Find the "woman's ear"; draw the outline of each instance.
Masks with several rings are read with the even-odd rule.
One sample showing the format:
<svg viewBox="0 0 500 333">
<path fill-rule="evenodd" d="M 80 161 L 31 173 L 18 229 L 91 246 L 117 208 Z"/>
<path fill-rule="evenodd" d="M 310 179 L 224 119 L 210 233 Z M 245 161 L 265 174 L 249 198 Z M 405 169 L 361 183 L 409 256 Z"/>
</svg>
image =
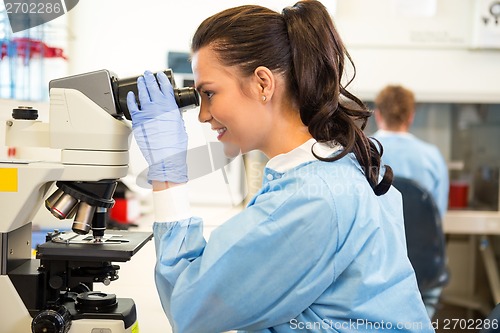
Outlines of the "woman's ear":
<svg viewBox="0 0 500 333">
<path fill-rule="evenodd" d="M 260 66 L 255 69 L 254 74 L 255 83 L 256 91 L 261 102 L 266 103 L 273 97 L 275 89 L 275 77 L 271 70 L 264 66 Z"/>
</svg>

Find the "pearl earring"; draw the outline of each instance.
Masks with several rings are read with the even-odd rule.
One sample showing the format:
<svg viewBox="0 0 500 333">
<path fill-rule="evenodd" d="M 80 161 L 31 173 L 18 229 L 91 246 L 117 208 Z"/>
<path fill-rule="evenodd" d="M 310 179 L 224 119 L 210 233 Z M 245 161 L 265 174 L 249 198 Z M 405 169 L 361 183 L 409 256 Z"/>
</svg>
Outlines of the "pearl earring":
<svg viewBox="0 0 500 333">
<path fill-rule="evenodd" d="M 265 102 L 267 98 L 264 94 L 262 97 L 262 101 Z"/>
</svg>

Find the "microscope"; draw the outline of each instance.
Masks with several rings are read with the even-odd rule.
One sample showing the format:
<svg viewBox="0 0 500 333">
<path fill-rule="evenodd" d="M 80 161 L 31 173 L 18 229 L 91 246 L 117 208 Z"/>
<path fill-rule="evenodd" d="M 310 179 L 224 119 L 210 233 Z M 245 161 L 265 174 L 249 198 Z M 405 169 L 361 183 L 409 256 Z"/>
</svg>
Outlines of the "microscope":
<svg viewBox="0 0 500 333">
<path fill-rule="evenodd" d="M 38 121 L 38 110 L 24 106 L 12 110 L 12 119 L 6 121 L 6 146 L 48 148 L 60 152 L 60 160 L 51 160 L 42 155 L 32 160 L 14 160 L 0 161 L 0 209 L 2 217 L 0 221 L 0 331 L 8 333 L 139 333 L 134 300 L 94 290 L 95 282 L 107 285 L 118 278 L 119 267 L 115 262 L 127 262 L 153 237 L 151 232 L 117 231 L 106 230 L 108 211 L 114 204 L 113 195 L 119 179 L 127 175 L 131 135 L 130 116 L 126 103 L 127 91 L 137 92 L 136 77 L 120 79 L 111 71 L 101 70 L 54 80 L 49 83 L 50 93 L 49 122 Z M 73 219 L 72 230 L 65 232 L 55 230 L 46 234 L 46 242 L 37 246 L 35 259 L 32 254 L 32 219 L 43 204 L 58 219 Z M 199 98 L 194 88 L 176 88 L 171 70 L 165 70 L 173 86 L 177 103 L 181 110 L 199 105 Z"/>
</svg>

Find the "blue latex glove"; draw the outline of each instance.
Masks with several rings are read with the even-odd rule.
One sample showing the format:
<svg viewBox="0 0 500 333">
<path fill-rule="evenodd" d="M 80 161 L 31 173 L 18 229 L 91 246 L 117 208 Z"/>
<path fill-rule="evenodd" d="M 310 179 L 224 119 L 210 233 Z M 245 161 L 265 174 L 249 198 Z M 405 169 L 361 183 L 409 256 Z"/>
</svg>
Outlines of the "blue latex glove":
<svg viewBox="0 0 500 333">
<path fill-rule="evenodd" d="M 175 99 L 172 86 L 166 75 L 162 71 L 157 74 L 159 86 L 153 72 L 145 71 L 144 76 L 140 76 L 137 80 L 140 110 L 136 102 L 134 93 L 130 91 L 127 95 L 127 105 L 131 115 L 134 136 L 142 153 L 149 165 L 148 176 L 148 183 L 154 180 L 161 181 L 168 181 L 176 183 L 183 183 L 188 181 L 187 172 L 186 156 L 188 139 L 183 120 Z"/>
</svg>

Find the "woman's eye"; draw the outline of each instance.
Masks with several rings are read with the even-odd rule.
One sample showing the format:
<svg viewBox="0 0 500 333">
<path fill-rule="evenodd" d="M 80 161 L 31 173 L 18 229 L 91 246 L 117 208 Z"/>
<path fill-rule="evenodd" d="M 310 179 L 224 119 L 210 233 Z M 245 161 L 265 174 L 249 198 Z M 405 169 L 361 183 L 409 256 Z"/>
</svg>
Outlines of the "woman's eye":
<svg viewBox="0 0 500 333">
<path fill-rule="evenodd" d="M 213 95 L 213 92 L 209 91 L 203 91 L 203 93 L 209 98 L 207 99 L 211 99 Z"/>
</svg>

